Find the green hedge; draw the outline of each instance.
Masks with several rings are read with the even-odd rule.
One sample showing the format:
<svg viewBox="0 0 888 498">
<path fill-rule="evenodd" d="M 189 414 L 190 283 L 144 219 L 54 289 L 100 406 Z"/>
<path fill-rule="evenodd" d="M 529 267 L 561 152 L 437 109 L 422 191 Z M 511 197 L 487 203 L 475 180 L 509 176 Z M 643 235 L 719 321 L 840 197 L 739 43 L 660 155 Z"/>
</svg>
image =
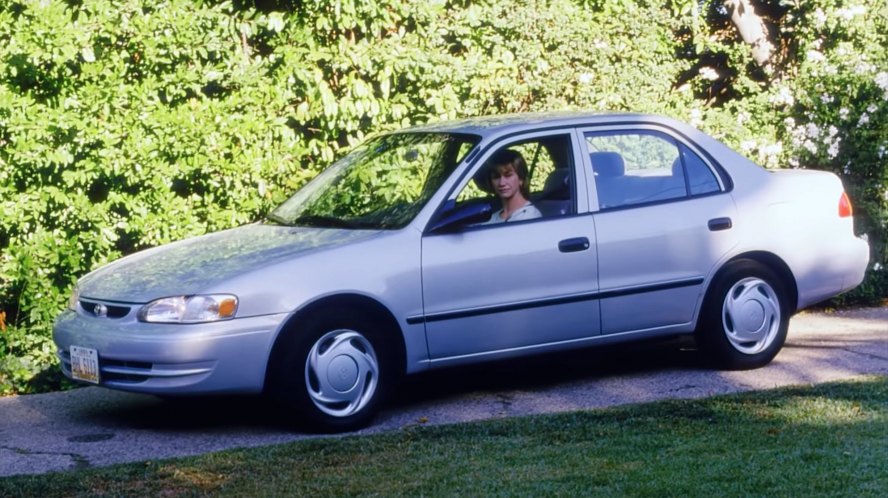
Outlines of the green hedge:
<svg viewBox="0 0 888 498">
<path fill-rule="evenodd" d="M 885 9 L 844 18 L 843 4 L 834 0 L 810 1 L 781 22 L 792 38 L 787 62 L 779 77 L 756 73 L 743 43 L 727 29 L 714 1 L 712 13 L 698 12 L 694 1 L 612 0 L 374 2 L 363 0 L 329 0 L 263 5 L 260 9 L 223 2 L 108 0 L 0 1 L 0 285 L 0 313 L 5 313 L 0 341 L 0 393 L 41 389 L 39 373 L 55 362 L 49 329 L 78 276 L 132 251 L 256 220 L 368 133 L 440 119 L 508 112 L 561 109 L 622 110 L 659 113 L 690 121 L 765 164 L 828 168 L 843 176 L 857 206 L 861 230 L 869 234 L 877 265 L 887 264 L 884 242 L 888 223 L 887 158 L 888 87 Z M 854 300 L 870 300 L 885 296 L 888 279 L 878 266 Z M 725 78 L 715 81 L 702 67 L 714 60 Z M 731 89 L 713 98 L 717 85 Z"/>
</svg>

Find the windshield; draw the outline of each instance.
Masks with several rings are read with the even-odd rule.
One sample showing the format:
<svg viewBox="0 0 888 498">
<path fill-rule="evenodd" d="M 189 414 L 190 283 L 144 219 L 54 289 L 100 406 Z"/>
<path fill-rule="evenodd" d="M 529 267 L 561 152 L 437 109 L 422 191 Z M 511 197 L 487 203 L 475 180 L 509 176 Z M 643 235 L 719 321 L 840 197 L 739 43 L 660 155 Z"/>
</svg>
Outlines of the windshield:
<svg viewBox="0 0 888 498">
<path fill-rule="evenodd" d="M 479 137 L 438 133 L 397 133 L 379 137 L 364 144 L 320 174 L 272 212 L 267 219 L 272 222 L 286 225 L 346 228 L 397 229 L 408 224 L 477 142 Z"/>
</svg>

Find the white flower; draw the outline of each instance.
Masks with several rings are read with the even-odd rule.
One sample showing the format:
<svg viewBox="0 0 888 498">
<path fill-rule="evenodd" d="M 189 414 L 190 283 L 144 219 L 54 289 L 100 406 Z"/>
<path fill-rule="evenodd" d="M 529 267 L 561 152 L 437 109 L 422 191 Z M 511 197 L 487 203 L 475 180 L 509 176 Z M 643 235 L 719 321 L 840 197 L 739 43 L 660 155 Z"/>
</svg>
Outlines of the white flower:
<svg viewBox="0 0 888 498">
<path fill-rule="evenodd" d="M 783 147 L 781 142 L 777 142 L 777 143 L 766 146 L 762 148 L 762 153 L 767 156 L 772 156 L 777 155 L 783 151 Z"/>
<path fill-rule="evenodd" d="M 822 53 L 815 50 L 809 50 L 806 54 L 808 60 L 812 62 L 821 62 L 825 60 L 825 56 Z"/>
<path fill-rule="evenodd" d="M 84 47 L 81 51 L 81 55 L 85 62 L 91 63 L 96 61 L 95 53 L 92 47 Z"/>
<path fill-rule="evenodd" d="M 778 93 L 770 97 L 769 102 L 776 105 L 794 105 L 794 97 L 791 91 L 786 87 L 780 87 Z"/>
<path fill-rule="evenodd" d="M 876 69 L 876 65 L 863 61 L 858 61 L 855 65 L 854 70 L 856 74 L 866 74 L 874 72 Z"/>
<path fill-rule="evenodd" d="M 711 67 L 707 66 L 700 68 L 699 73 L 702 78 L 711 81 L 717 81 L 720 77 L 718 71 Z"/>
<path fill-rule="evenodd" d="M 818 7 L 814 12 L 815 26 L 819 28 L 823 26 L 827 21 L 827 17 L 823 10 Z"/>
<path fill-rule="evenodd" d="M 873 271 L 880 271 L 883 267 L 879 262 L 875 262 L 873 266 Z M 888 191 L 886 191 L 886 197 L 888 197 Z"/>
<path fill-rule="evenodd" d="M 702 112 L 698 109 L 692 109 L 690 113 L 690 122 L 691 126 L 699 126 L 702 122 Z"/>
<path fill-rule="evenodd" d="M 848 108 L 842 107 L 839 112 L 839 115 L 840 119 L 845 120 L 848 118 L 850 112 Z"/>
<path fill-rule="evenodd" d="M 820 97 L 821 102 L 824 104 L 829 104 L 833 102 L 834 101 L 834 97 L 828 94 L 822 94 Z"/>
<path fill-rule="evenodd" d="M 757 147 L 757 143 L 753 140 L 747 140 L 740 143 L 740 149 L 745 152 L 749 152 Z"/>
<path fill-rule="evenodd" d="M 874 104 L 869 104 L 871 105 L 867 106 L 866 111 L 869 113 L 875 113 L 877 110 L 877 106 Z"/>
<path fill-rule="evenodd" d="M 808 123 L 805 128 L 805 132 L 808 137 L 814 139 L 819 138 L 821 131 L 818 126 L 814 123 Z"/>
<path fill-rule="evenodd" d="M 591 83 L 593 77 L 591 73 L 585 72 L 578 76 L 578 80 L 580 84 L 586 85 L 590 83 Z"/>
<path fill-rule="evenodd" d="M 846 20 L 850 20 L 858 15 L 862 15 L 866 13 L 866 7 L 857 5 L 859 6 L 853 6 L 849 8 L 845 8 L 836 10 L 836 14 Z"/>
<path fill-rule="evenodd" d="M 834 137 L 838 134 L 838 130 L 835 126 L 831 125 L 830 124 L 828 131 L 828 135 L 830 138 Z"/>
<path fill-rule="evenodd" d="M 803 147 L 813 154 L 817 152 L 817 145 L 813 142 L 809 140 L 805 140 L 803 144 Z"/>
<path fill-rule="evenodd" d="M 884 94 L 883 99 L 888 101 L 888 72 L 883 71 L 877 74 L 874 81 L 879 88 L 883 90 Z"/>
<path fill-rule="evenodd" d="M 864 112 L 860 117 L 858 122 L 858 126 L 863 126 L 869 123 L 870 119 L 868 113 Z"/>
<path fill-rule="evenodd" d="M 776 142 L 778 143 L 763 146 L 759 148 L 759 160 L 767 165 L 778 165 L 777 160 L 779 155 L 783 150 L 782 142 Z"/>
<path fill-rule="evenodd" d="M 830 145 L 827 152 L 829 157 L 833 159 L 838 155 L 839 151 L 839 144 L 840 140 L 836 140 L 835 142 Z"/>
</svg>

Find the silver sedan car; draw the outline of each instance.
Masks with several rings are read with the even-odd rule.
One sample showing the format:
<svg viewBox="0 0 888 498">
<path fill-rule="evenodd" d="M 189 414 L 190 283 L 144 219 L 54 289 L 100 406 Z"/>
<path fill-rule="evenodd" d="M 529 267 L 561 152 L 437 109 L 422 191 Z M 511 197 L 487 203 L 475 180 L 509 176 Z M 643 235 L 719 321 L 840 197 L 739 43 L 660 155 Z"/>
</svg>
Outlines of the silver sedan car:
<svg viewBox="0 0 888 498">
<path fill-rule="evenodd" d="M 213 393 L 270 393 L 305 426 L 332 432 L 365 426 L 403 375 L 505 358 L 667 336 L 694 335 L 703 352 L 718 368 L 751 369 L 770 363 L 785 342 L 789 318 L 794 312 L 859 285 L 870 256 L 866 241 L 854 236 L 851 204 L 835 174 L 811 171 L 767 171 L 690 126 L 662 117 L 631 114 L 535 114 L 471 119 L 408 129 L 371 139 L 316 177 L 260 222 L 139 252 L 90 273 L 80 280 L 68 308 L 57 319 L 53 332 L 64 374 L 76 380 L 122 390 L 168 396 Z"/>
</svg>

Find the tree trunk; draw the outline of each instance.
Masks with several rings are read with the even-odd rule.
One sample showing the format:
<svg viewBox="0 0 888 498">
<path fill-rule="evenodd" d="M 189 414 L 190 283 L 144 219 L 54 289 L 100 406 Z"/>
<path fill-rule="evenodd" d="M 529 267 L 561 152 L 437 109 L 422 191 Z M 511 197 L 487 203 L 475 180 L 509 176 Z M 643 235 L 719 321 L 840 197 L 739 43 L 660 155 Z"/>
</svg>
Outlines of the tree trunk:
<svg viewBox="0 0 888 498">
<path fill-rule="evenodd" d="M 762 68 L 771 69 L 771 57 L 776 49 L 769 37 L 768 27 L 764 18 L 756 13 L 751 0 L 724 0 L 724 4 L 730 13 L 732 22 L 735 26 L 744 42 L 752 46 L 752 57 Z"/>
</svg>

